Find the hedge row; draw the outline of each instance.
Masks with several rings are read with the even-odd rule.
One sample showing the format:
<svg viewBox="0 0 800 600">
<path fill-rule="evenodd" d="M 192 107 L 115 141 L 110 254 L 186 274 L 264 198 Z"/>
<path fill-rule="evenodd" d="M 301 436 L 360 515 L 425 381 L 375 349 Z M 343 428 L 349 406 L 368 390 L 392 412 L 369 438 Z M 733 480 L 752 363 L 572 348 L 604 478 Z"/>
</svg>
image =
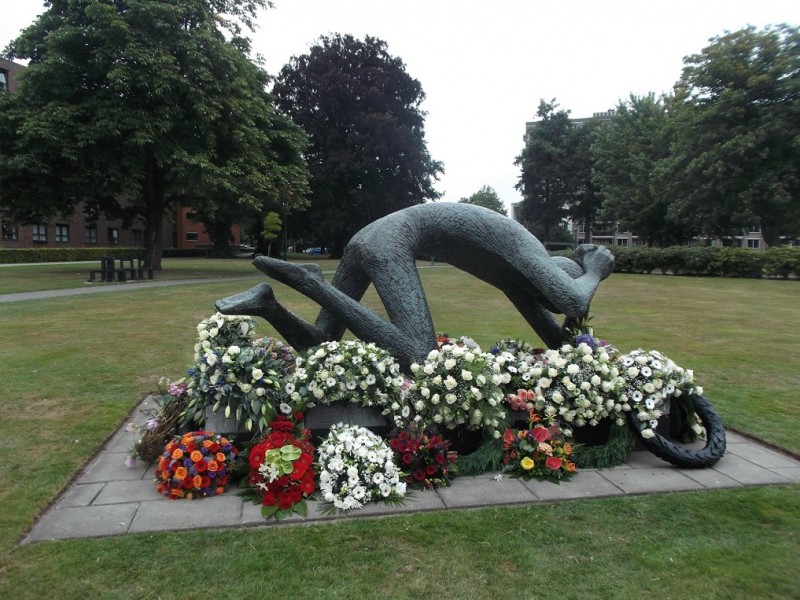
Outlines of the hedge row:
<svg viewBox="0 0 800 600">
<path fill-rule="evenodd" d="M 772 247 L 764 252 L 759 252 L 741 248 L 687 247 L 680 246 L 664 248 L 640 247 L 611 247 L 615 260 L 615 272 L 648 273 L 657 272 L 681 275 L 760 278 L 765 276 L 788 278 L 792 276 L 800 278 L 800 248 Z M 26 263 L 100 260 L 104 256 L 123 257 L 138 257 L 146 255 L 142 247 L 128 248 L 118 247 L 66 248 L 0 248 L 0 263 Z M 207 257 L 208 249 L 164 249 L 163 257 Z M 554 254 L 570 256 L 571 252 L 559 252 Z"/>
<path fill-rule="evenodd" d="M 21 248 L 0 248 L 0 263 L 31 263 L 81 261 L 91 261 L 100 259 L 108 256 L 117 258 L 138 257 L 146 256 L 145 249 L 141 247 L 105 247 Z M 202 257 L 208 254 L 208 249 L 163 249 L 164 258 L 179 257 Z"/>
<path fill-rule="evenodd" d="M 731 247 L 689 247 L 677 246 L 665 248 L 637 247 L 615 247 L 611 248 L 615 258 L 615 272 L 640 273 L 660 272 L 664 274 L 703 276 L 740 277 L 747 278 L 776 277 L 788 278 L 791 276 L 800 277 L 800 248 L 772 247 L 763 252 Z"/>
</svg>

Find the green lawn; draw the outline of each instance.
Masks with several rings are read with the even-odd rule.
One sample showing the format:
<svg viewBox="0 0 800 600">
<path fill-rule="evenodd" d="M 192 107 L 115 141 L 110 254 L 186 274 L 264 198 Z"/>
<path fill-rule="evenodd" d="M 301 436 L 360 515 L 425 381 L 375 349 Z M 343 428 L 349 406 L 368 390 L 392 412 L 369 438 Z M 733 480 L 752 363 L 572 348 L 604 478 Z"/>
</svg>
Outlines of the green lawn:
<svg viewBox="0 0 800 600">
<path fill-rule="evenodd" d="M 2 369 L 0 472 L 0 598 L 82 597 L 87 598 L 237 598 L 266 596 L 324 598 L 421 597 L 467 598 L 556 597 L 571 598 L 796 597 L 800 560 L 800 485 L 556 503 L 550 505 L 449 512 L 331 523 L 317 526 L 153 534 L 15 546 L 24 531 L 162 375 L 179 377 L 190 360 L 197 322 L 212 311 L 215 299 L 246 289 L 252 282 L 229 281 L 0 305 L 0 362 Z M 798 454 L 800 367 L 800 291 L 797 282 L 615 275 L 602 284 L 593 306 L 595 333 L 627 351 L 640 346 L 658 349 L 694 373 L 728 424 Z M 421 270 L 437 328 L 453 335 L 471 335 L 485 347 L 503 336 L 537 340 L 500 292 L 444 265 Z M 207 267 L 216 276 L 251 274 L 249 261 L 184 261 L 182 269 L 165 261 L 166 272 Z M 22 289 L 45 284 L 38 267 L 0 267 L 1 291 L 10 282 Z M 295 313 L 312 320 L 317 307 L 293 291 L 276 284 L 276 295 Z M 370 290 L 364 302 L 377 308 L 377 296 Z M 271 328 L 261 321 L 257 333 L 268 335 Z"/>
</svg>

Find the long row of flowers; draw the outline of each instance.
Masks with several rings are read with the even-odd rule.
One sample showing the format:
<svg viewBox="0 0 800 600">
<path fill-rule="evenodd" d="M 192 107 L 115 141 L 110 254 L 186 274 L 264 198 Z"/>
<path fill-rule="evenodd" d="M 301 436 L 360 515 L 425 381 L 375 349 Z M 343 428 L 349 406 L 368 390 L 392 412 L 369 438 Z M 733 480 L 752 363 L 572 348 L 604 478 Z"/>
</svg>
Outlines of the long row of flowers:
<svg viewBox="0 0 800 600">
<path fill-rule="evenodd" d="M 314 494 L 337 510 L 352 510 L 371 500 L 401 501 L 408 487 L 430 488 L 448 484 L 458 465 L 449 440 L 456 431 L 479 432 L 496 465 L 513 476 L 567 479 L 576 469 L 573 458 L 575 429 L 610 421 L 623 428 L 626 413 L 635 414 L 642 437 L 651 437 L 667 402 L 698 392 L 691 373 L 657 352 L 640 349 L 624 355 L 585 329 L 558 350 L 535 349 L 522 341 L 502 340 L 485 353 L 472 339 L 440 336 L 438 348 L 404 374 L 388 351 L 359 340 L 324 343 L 299 354 L 276 338 L 255 338 L 253 319 L 216 314 L 199 323 L 193 362 L 184 380 L 163 383 L 161 409 L 146 425 L 136 451 L 141 458 L 158 461 L 158 490 L 171 498 L 205 496 L 222 492 L 236 471 L 248 471 L 242 481 L 245 492 L 262 503 L 266 517 L 305 511 L 305 500 Z M 381 412 L 392 429 L 387 440 L 359 426 L 338 424 L 315 443 L 304 425 L 305 413 L 317 405 L 352 404 Z M 203 451 L 204 444 L 229 447 L 231 441 L 201 429 L 170 439 L 176 419 L 188 429 L 203 424 L 211 412 L 236 420 L 243 432 L 235 441 L 242 453 L 228 452 L 224 461 L 215 453 L 215 465 Z M 197 448 L 186 448 L 186 434 Z M 699 426 L 690 420 L 687 424 L 699 432 Z M 235 468 L 237 460 L 248 468 Z"/>
</svg>

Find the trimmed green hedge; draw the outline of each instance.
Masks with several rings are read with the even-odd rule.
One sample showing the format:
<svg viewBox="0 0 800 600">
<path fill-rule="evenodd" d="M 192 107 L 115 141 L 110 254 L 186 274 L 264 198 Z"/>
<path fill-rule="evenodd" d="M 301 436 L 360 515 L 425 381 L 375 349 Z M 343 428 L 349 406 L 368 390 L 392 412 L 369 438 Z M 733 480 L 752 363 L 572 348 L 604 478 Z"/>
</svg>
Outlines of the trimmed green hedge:
<svg viewBox="0 0 800 600">
<path fill-rule="evenodd" d="M 764 252 L 732 247 L 715 248 L 711 247 L 688 247 L 678 246 L 665 248 L 635 247 L 610 247 L 615 257 L 615 272 L 650 273 L 657 271 L 679 275 L 760 278 L 764 276 L 788 278 L 791 276 L 800 277 L 800 248 L 772 247 Z"/>
<path fill-rule="evenodd" d="M 725 247 L 721 248 L 677 246 L 665 248 L 643 247 L 615 247 L 610 248 L 615 257 L 615 272 L 634 273 L 647 273 L 658 272 L 680 275 L 758 278 L 765 277 L 785 278 L 793 277 L 800 278 L 800 248 L 772 247 L 764 252 L 754 251 L 742 248 Z M 145 257 L 145 249 L 140 247 L 90 247 L 66 248 L 0 248 L 0 263 L 27 263 L 81 261 L 93 261 L 107 256 L 120 257 Z M 163 258 L 208 256 L 208 248 L 195 249 L 164 249 Z M 572 251 L 558 251 L 553 255 L 572 256 Z"/>
<path fill-rule="evenodd" d="M 137 247 L 80 247 L 44 248 L 0 248 L 0 263 L 30 263 L 53 262 L 84 261 L 98 260 L 108 256 L 117 258 L 138 257 L 145 257 L 145 248 Z"/>
<path fill-rule="evenodd" d="M 41 248 L 0 248 L 0 263 L 12 264 L 19 263 L 63 262 L 78 261 L 92 261 L 107 257 L 122 258 L 147 256 L 143 247 L 77 247 L 73 248 L 67 247 L 61 248 L 43 247 Z M 162 256 L 166 258 L 189 257 L 204 257 L 208 255 L 208 249 L 179 249 L 172 248 L 163 250 Z"/>
</svg>

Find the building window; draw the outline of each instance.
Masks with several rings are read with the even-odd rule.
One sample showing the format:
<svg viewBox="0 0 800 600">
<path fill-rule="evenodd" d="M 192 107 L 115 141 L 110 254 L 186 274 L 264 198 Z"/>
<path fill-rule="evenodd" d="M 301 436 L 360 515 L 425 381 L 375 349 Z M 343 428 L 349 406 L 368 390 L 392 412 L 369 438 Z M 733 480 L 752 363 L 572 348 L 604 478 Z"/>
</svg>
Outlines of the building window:
<svg viewBox="0 0 800 600">
<path fill-rule="evenodd" d="M 132 246 L 143 246 L 143 230 L 133 229 L 135 230 L 131 230 L 132 238 Z"/>
<path fill-rule="evenodd" d="M 760 240 L 758 239 L 747 239 L 747 248 L 752 249 L 759 249 L 760 247 Z"/>
<path fill-rule="evenodd" d="M 90 225 L 85 228 L 85 243 L 90 244 L 97 244 L 98 239 L 97 234 L 97 229 L 96 225 Z"/>
<path fill-rule="evenodd" d="M 4 91 L 8 90 L 8 73 L 5 71 L 0 71 L 0 91 Z"/>
<path fill-rule="evenodd" d="M 36 242 L 47 243 L 47 228 L 45 224 L 34 224 L 32 230 L 32 240 Z"/>
<path fill-rule="evenodd" d="M 626 238 L 619 238 L 616 241 L 617 246 L 626 247 L 628 246 L 628 239 Z"/>
<path fill-rule="evenodd" d="M 120 233 L 119 228 L 108 228 L 108 240 L 109 244 L 114 245 L 119 245 Z"/>
<path fill-rule="evenodd" d="M 55 241 L 58 242 L 65 243 L 69 242 L 69 226 L 64 224 L 56 224 L 55 229 Z"/>
<path fill-rule="evenodd" d="M 188 232 L 185 234 L 186 240 L 187 241 L 196 241 L 200 238 L 199 237 L 198 233 L 194 232 Z"/>
<path fill-rule="evenodd" d="M 2 226 L 2 240 L 18 240 L 18 233 L 17 226 L 8 223 L 3 221 Z"/>
<path fill-rule="evenodd" d="M 189 211 L 186 214 L 185 218 L 190 221 L 195 221 L 197 216 L 195 212 Z"/>
</svg>

